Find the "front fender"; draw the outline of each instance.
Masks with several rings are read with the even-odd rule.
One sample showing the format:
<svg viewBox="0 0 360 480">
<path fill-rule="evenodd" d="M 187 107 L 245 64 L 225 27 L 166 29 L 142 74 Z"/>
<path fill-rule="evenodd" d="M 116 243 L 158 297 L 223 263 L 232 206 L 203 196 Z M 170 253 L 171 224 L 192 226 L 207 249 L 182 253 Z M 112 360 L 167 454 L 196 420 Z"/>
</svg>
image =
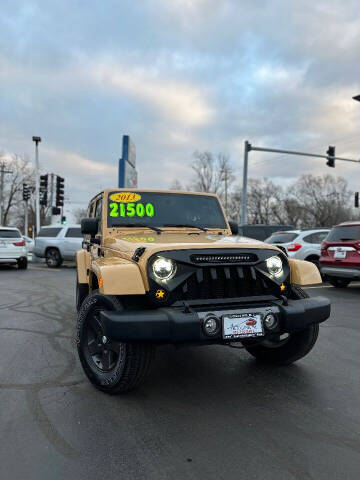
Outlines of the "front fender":
<svg viewBox="0 0 360 480">
<path fill-rule="evenodd" d="M 290 274 L 290 279 L 291 283 L 299 285 L 305 285 L 322 283 L 321 275 L 316 265 L 310 262 L 296 259 L 289 258 Z"/>
<path fill-rule="evenodd" d="M 84 283 L 88 284 L 88 273 L 90 265 L 90 253 L 83 249 L 76 252 L 76 262 L 77 272 L 78 282 L 80 283 Z"/>
<path fill-rule="evenodd" d="M 97 277 L 100 293 L 107 295 L 140 295 L 145 294 L 145 289 L 140 270 L 136 264 L 124 259 L 116 258 L 113 257 L 108 259 L 104 258 L 98 259 L 92 263 L 91 268 Z"/>
</svg>

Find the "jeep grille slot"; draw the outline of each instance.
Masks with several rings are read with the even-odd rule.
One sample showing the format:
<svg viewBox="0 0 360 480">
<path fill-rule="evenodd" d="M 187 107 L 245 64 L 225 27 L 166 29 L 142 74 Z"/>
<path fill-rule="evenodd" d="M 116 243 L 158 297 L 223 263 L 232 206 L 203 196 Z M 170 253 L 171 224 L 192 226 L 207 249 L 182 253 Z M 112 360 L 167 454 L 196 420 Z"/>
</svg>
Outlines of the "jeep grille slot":
<svg viewBox="0 0 360 480">
<path fill-rule="evenodd" d="M 173 292 L 176 299 L 192 300 L 218 298 L 233 298 L 245 296 L 258 296 L 271 294 L 274 289 L 274 284 L 258 273 L 254 267 L 250 266 L 234 266 L 218 267 L 212 266 L 199 268 L 183 283 Z"/>
<path fill-rule="evenodd" d="M 194 254 L 190 257 L 192 262 L 197 264 L 222 263 L 229 263 L 231 264 L 243 262 L 256 262 L 258 259 L 257 255 L 253 253 L 236 253 L 234 254 Z"/>
</svg>

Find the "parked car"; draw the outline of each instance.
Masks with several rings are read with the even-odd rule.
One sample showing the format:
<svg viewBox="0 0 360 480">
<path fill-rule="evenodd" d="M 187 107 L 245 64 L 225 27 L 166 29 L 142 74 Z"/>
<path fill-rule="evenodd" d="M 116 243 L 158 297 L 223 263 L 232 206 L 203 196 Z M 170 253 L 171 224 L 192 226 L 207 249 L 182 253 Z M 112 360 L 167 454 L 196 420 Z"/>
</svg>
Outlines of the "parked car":
<svg viewBox="0 0 360 480">
<path fill-rule="evenodd" d="M 239 226 L 238 235 L 258 240 L 263 241 L 267 238 L 274 232 L 282 230 L 294 230 L 295 227 L 288 225 L 277 225 L 255 224 L 247 224 Z"/>
<path fill-rule="evenodd" d="M 24 235 L 22 236 L 25 241 L 27 247 L 28 253 L 28 254 L 33 252 L 34 244 L 35 243 L 33 239 L 27 236 Z"/>
<path fill-rule="evenodd" d="M 33 253 L 38 257 L 46 259 L 46 262 L 49 268 L 59 268 L 64 260 L 75 260 L 76 252 L 82 248 L 83 236 L 79 225 L 60 225 L 58 226 L 50 226 L 42 227 L 38 235 L 35 239 L 35 243 Z"/>
<path fill-rule="evenodd" d="M 0 227 L 0 264 L 17 264 L 19 269 L 27 269 L 27 249 L 25 241 L 22 236 L 20 232 L 17 228 L 11 227 Z"/>
<path fill-rule="evenodd" d="M 270 237 L 265 240 L 264 242 L 277 246 L 285 251 L 288 256 L 292 258 L 309 261 L 315 264 L 319 267 L 319 261 L 321 253 L 321 243 L 331 230 L 323 228 L 324 229 L 307 229 L 301 230 L 281 231 L 273 233 Z"/>
<path fill-rule="evenodd" d="M 340 224 L 334 227 L 323 242 L 321 247 L 320 268 L 322 273 L 333 286 L 341 288 L 347 287 L 351 280 L 360 280 L 360 221 L 356 222 L 348 222 Z"/>
</svg>

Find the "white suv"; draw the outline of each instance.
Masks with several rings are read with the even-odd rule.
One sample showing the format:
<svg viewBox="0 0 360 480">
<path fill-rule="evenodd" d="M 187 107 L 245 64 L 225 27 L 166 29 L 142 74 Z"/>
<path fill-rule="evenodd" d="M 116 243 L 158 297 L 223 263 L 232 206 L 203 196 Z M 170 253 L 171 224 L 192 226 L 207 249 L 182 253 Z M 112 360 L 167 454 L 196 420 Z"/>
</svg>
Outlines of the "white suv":
<svg viewBox="0 0 360 480">
<path fill-rule="evenodd" d="M 0 264 L 17 264 L 19 269 L 27 269 L 27 249 L 26 244 L 20 232 L 17 228 L 11 227 L 4 227 L 0 226 Z"/>
<path fill-rule="evenodd" d="M 35 239 L 35 244 L 33 250 L 34 255 L 41 258 L 45 258 L 49 268 L 59 268 L 64 260 L 69 260 L 74 261 L 75 259 L 76 252 L 82 248 L 83 237 L 81 230 L 80 225 L 54 225 L 52 226 L 46 226 L 42 227 L 38 235 Z"/>
<path fill-rule="evenodd" d="M 315 264 L 319 267 L 319 261 L 321 250 L 321 243 L 331 230 L 323 228 L 325 229 L 310 229 L 302 230 L 280 231 L 274 233 L 264 241 L 267 243 L 277 246 L 285 251 L 289 257 L 309 261 Z"/>
</svg>

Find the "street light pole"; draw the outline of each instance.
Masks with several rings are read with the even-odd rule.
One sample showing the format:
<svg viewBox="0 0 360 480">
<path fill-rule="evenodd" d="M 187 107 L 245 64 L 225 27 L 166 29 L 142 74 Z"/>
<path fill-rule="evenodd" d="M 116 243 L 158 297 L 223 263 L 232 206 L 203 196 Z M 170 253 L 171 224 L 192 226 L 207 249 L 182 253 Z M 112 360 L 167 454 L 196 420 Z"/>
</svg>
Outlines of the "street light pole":
<svg viewBox="0 0 360 480">
<path fill-rule="evenodd" d="M 35 136 L 33 136 L 32 139 L 35 143 L 35 199 L 36 221 L 36 234 L 38 234 L 40 230 L 40 213 L 39 184 L 39 164 L 38 149 L 38 145 L 41 141 L 41 137 Z"/>
</svg>

